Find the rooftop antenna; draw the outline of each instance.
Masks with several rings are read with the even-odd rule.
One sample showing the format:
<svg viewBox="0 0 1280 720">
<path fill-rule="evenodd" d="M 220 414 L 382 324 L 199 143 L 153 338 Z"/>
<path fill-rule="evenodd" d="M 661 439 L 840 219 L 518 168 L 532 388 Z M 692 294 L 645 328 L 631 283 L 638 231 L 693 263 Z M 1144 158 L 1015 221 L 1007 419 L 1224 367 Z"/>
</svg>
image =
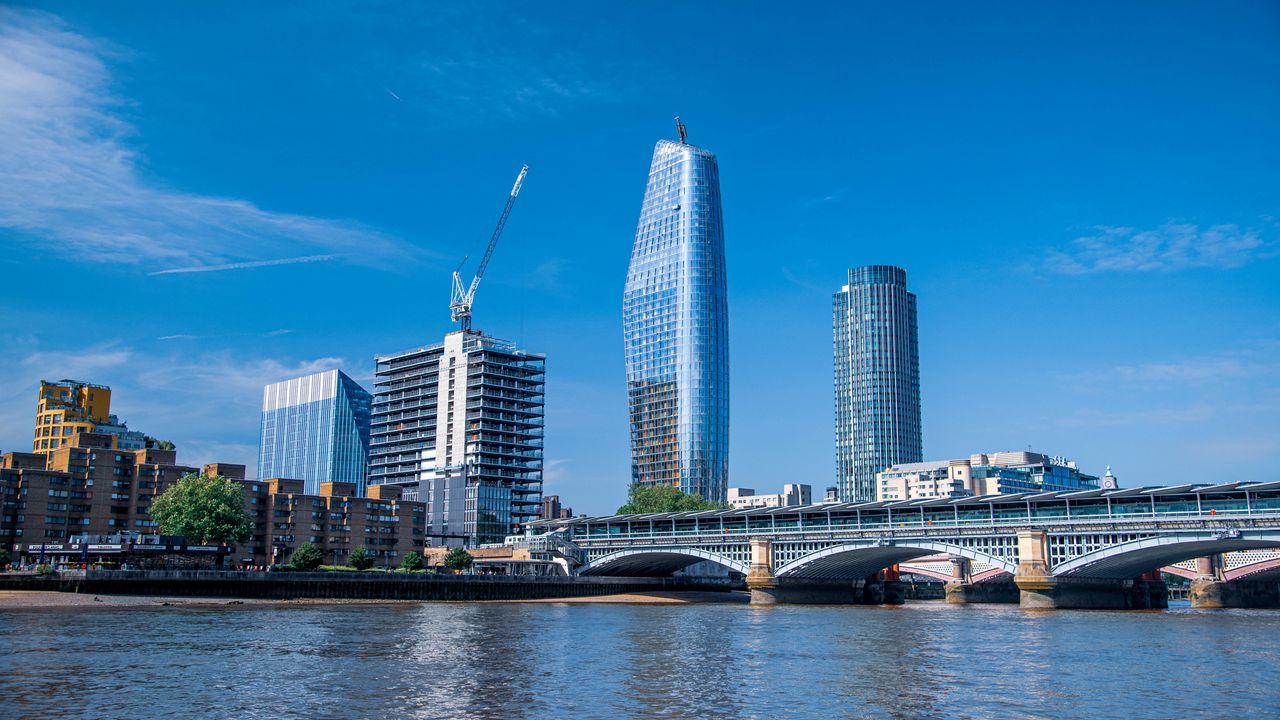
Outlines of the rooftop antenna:
<svg viewBox="0 0 1280 720">
<path fill-rule="evenodd" d="M 680 117 L 676 115 L 675 121 L 681 144 L 686 144 L 687 131 L 686 127 L 682 122 Z"/>
</svg>

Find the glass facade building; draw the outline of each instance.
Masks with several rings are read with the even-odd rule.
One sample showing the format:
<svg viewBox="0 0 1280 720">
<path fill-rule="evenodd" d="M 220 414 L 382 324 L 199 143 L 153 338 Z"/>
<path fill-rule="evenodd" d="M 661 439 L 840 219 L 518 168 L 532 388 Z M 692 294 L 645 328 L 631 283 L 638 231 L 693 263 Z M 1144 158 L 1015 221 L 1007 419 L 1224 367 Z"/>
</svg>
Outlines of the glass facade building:
<svg viewBox="0 0 1280 720">
<path fill-rule="evenodd" d="M 450 544 L 501 542 L 522 524 L 540 517 L 542 481 L 545 356 L 519 350 L 510 342 L 470 331 L 449 333 L 442 343 L 377 357 L 369 483 L 398 485 L 405 489 L 404 497 L 427 503 L 427 534 Z"/>
<path fill-rule="evenodd" d="M 354 482 L 361 496 L 365 494 L 370 436 L 372 395 L 338 369 L 268 385 L 264 389 L 258 479 L 284 478 L 304 481 L 304 493 L 320 495 L 320 484 L 324 482 Z"/>
<path fill-rule="evenodd" d="M 726 499 L 728 484 L 729 378 L 725 252 L 717 161 L 711 152 L 685 143 L 662 140 L 655 147 L 632 251 L 623 298 L 624 352 L 629 401 L 632 481 L 642 485 L 672 485 L 683 491 L 723 503 Z"/>
<path fill-rule="evenodd" d="M 834 296 L 834 382 L 836 441 L 837 493 L 842 502 L 869 502 L 877 499 L 876 474 L 891 466 L 922 461 L 921 419 L 916 296 L 907 290 L 906 271 L 898 267 L 874 265 L 848 270 L 848 282 Z"/>
</svg>

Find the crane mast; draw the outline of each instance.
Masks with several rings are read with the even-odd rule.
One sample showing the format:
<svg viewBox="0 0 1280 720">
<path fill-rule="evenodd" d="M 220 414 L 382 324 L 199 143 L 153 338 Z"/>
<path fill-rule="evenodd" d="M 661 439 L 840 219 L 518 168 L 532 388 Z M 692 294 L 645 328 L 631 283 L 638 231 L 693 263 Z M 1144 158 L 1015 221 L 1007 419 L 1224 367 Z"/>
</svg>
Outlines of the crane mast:
<svg viewBox="0 0 1280 720">
<path fill-rule="evenodd" d="M 453 272 L 453 285 L 450 306 L 452 320 L 459 323 L 462 332 L 469 332 L 471 328 L 471 310 L 477 288 L 494 251 L 498 240 L 506 223 L 529 167 L 525 164 L 520 171 L 510 192 L 501 215 L 489 241 L 485 252 L 469 285 L 464 288 L 460 271 L 461 267 Z"/>
</svg>

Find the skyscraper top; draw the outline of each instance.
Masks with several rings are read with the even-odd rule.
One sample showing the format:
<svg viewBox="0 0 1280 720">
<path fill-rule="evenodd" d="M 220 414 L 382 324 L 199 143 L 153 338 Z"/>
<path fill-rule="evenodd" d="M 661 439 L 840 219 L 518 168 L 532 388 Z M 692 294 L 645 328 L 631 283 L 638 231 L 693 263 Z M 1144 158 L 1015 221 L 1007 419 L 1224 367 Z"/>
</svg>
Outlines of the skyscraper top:
<svg viewBox="0 0 1280 720">
<path fill-rule="evenodd" d="M 684 153 L 690 156 L 695 156 L 712 160 L 716 158 L 715 154 L 709 150 L 692 144 L 679 142 L 671 140 L 662 139 L 657 141 L 655 148 L 655 155 L 662 153 L 668 155 L 679 153 Z"/>
<path fill-rule="evenodd" d="M 890 285 L 902 287 L 906 287 L 906 271 L 900 267 L 888 265 L 868 265 L 848 270 L 848 280 L 850 285 Z"/>
</svg>

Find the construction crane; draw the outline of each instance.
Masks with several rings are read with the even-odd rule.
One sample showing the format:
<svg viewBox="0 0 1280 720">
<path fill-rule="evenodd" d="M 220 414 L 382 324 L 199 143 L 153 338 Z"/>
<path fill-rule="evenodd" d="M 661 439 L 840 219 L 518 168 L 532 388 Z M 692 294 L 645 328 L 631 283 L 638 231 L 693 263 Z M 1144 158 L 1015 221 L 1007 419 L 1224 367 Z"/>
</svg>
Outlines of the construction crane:
<svg viewBox="0 0 1280 720">
<path fill-rule="evenodd" d="M 462 331 L 468 333 L 471 329 L 471 310 L 477 288 L 493 253 L 497 242 L 503 230 L 528 170 L 526 164 L 519 172 L 495 229 L 492 234 L 483 257 L 469 285 L 464 289 L 460 273 L 461 265 L 453 274 L 453 285 L 450 306 L 452 320 L 459 323 Z"/>
</svg>

